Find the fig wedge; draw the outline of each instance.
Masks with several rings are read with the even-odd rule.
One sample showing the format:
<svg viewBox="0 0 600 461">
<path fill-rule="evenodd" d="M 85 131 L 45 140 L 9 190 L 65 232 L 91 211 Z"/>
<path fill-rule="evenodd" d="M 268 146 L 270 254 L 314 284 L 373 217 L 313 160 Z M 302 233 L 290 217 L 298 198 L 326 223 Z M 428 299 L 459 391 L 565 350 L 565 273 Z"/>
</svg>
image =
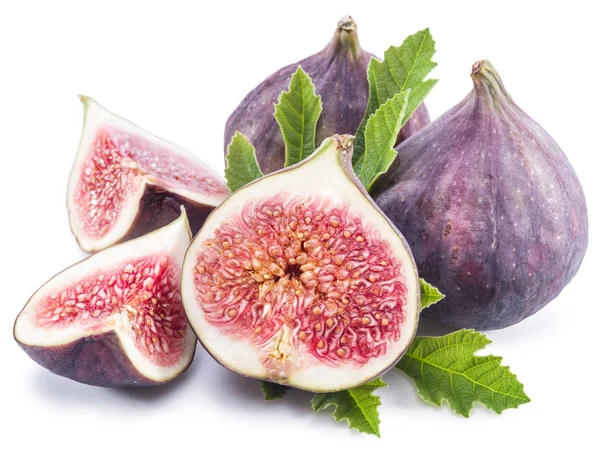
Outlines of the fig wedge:
<svg viewBox="0 0 600 461">
<path fill-rule="evenodd" d="M 72 232 L 83 250 L 91 253 L 162 227 L 175 219 L 179 214 L 182 204 L 186 209 L 192 232 L 197 232 L 207 216 L 229 193 L 224 181 L 205 164 L 178 146 L 157 137 L 105 109 L 89 97 L 81 97 L 84 107 L 84 125 L 78 152 L 69 180 L 67 201 Z"/>
<path fill-rule="evenodd" d="M 112 247 L 97 253 L 61 272 L 48 281 L 32 296 L 16 319 L 14 330 L 14 339 L 33 360 L 54 373 L 86 384 L 108 387 L 147 386 L 165 383 L 177 377 L 187 369 L 194 355 L 196 339 L 186 320 L 181 301 L 180 284 L 181 265 L 191 237 L 188 221 L 182 206 L 180 217 L 165 227 L 133 240 Z"/>
</svg>

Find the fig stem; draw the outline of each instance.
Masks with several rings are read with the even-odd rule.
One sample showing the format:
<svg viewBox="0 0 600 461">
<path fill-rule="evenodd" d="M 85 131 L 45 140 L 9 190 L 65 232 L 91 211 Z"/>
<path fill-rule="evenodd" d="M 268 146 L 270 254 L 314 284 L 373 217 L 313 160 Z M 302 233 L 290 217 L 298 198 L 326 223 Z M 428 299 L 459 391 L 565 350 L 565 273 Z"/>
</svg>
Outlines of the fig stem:
<svg viewBox="0 0 600 461">
<path fill-rule="evenodd" d="M 339 135 L 337 134 L 332 137 L 336 143 L 338 150 L 345 152 L 353 149 L 353 141 L 355 138 L 355 136 L 347 134 Z"/>
<path fill-rule="evenodd" d="M 357 25 L 351 16 L 347 15 L 341 18 L 338 22 L 338 26 L 334 38 L 334 42 L 336 42 L 336 50 L 339 46 L 344 51 L 349 51 L 354 59 L 354 60 L 358 60 L 361 50 L 357 32 Z"/>
<path fill-rule="evenodd" d="M 472 67 L 471 75 L 476 91 L 485 93 L 489 95 L 493 102 L 498 96 L 502 96 L 511 102 L 513 102 L 512 98 L 506 89 L 498 73 L 492 64 L 487 60 L 481 60 L 474 63 Z"/>
<path fill-rule="evenodd" d="M 354 31 L 356 28 L 356 24 L 351 16 L 347 15 L 344 15 L 338 22 L 338 28 L 350 32 Z"/>
</svg>

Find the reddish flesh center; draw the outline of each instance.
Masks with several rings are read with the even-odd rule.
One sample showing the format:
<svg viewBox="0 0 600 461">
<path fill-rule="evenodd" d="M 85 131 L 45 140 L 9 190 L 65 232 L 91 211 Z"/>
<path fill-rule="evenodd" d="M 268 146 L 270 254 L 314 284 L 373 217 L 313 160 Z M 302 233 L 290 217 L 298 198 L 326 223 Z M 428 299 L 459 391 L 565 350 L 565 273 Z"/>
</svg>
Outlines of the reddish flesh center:
<svg viewBox="0 0 600 461">
<path fill-rule="evenodd" d="M 123 267 L 116 267 L 109 270 L 100 270 L 50 295 L 44 300 L 36 317 L 37 327 L 50 329 L 65 328 L 76 326 L 88 331 L 101 329 L 118 325 L 132 336 L 137 347 L 144 355 L 160 365 L 170 365 L 176 362 L 183 351 L 187 321 L 182 307 L 179 285 L 180 268 L 168 257 L 163 255 L 155 255 L 148 258 L 133 260 Z"/>
<path fill-rule="evenodd" d="M 349 212 L 349 205 L 337 206 L 324 198 L 308 196 L 300 197 L 280 194 L 270 199 L 247 203 L 240 214 L 220 225 L 212 239 L 205 242 L 198 255 L 194 278 L 197 300 L 209 322 L 231 337 L 245 340 L 261 348 L 273 343 L 273 338 L 281 338 L 282 329 L 290 331 L 288 340 L 292 347 L 306 351 L 318 361 L 332 365 L 352 361 L 359 365 L 384 354 L 391 343 L 399 339 L 406 293 L 401 264 L 392 254 L 389 244 L 381 239 L 378 233 Z"/>
<path fill-rule="evenodd" d="M 135 135 L 113 127 L 101 127 L 97 131 L 83 165 L 76 193 L 76 201 L 85 232 L 92 237 L 100 238 L 106 235 L 112 228 L 124 206 L 128 197 L 136 190 L 144 175 L 154 176 L 158 185 L 167 189 L 182 189 L 206 195 L 228 195 L 227 189 L 213 173 L 192 160 L 162 146 Z"/>
</svg>

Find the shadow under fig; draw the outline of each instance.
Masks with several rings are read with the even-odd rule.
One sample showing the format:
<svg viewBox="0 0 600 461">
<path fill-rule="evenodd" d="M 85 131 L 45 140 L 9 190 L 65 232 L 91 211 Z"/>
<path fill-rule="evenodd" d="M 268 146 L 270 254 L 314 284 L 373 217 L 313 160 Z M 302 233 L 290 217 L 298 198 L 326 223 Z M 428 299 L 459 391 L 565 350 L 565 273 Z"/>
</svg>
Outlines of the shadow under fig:
<svg viewBox="0 0 600 461">
<path fill-rule="evenodd" d="M 282 399 L 278 399 L 266 401 L 261 386 L 261 381 L 253 378 L 249 378 L 223 368 L 223 372 L 221 378 L 223 381 L 223 393 L 234 393 L 237 398 L 243 399 L 256 407 L 267 408 L 278 404 L 282 404 L 299 409 L 305 409 L 311 412 L 310 400 L 314 394 L 290 388 Z"/>
<path fill-rule="evenodd" d="M 133 400 L 143 402 L 150 402 L 162 399 L 170 394 L 175 392 L 189 381 L 194 380 L 193 375 L 195 375 L 199 367 L 197 363 L 198 361 L 196 357 L 190 365 L 190 367 L 181 375 L 170 382 L 158 386 L 135 388 L 136 387 L 109 388 L 108 391 L 122 397 Z"/>
<path fill-rule="evenodd" d="M 456 328 L 446 327 L 424 317 L 420 315 L 416 336 L 442 336 L 453 332 L 459 330 Z"/>
</svg>

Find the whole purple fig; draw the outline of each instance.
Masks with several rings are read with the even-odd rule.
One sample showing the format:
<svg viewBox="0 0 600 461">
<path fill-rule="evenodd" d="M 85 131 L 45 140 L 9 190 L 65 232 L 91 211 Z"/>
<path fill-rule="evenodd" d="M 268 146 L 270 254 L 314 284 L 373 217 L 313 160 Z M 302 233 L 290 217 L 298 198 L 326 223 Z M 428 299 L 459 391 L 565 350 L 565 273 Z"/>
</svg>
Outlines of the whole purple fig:
<svg viewBox="0 0 600 461">
<path fill-rule="evenodd" d="M 322 97 L 323 109 L 317 125 L 316 138 L 316 146 L 326 138 L 337 133 L 356 133 L 365 113 L 368 97 L 367 67 L 373 55 L 360 47 L 356 24 L 350 16 L 345 16 L 339 22 L 333 38 L 323 50 L 305 59 L 287 66 L 277 71 L 261 83 L 247 95 L 227 120 L 224 137 L 225 153 L 233 135 L 237 131 L 243 133 L 256 149 L 256 156 L 263 172 L 270 173 L 284 167 L 285 151 L 283 139 L 273 114 L 274 108 L 282 91 L 287 90 L 291 76 L 299 65 L 310 76 L 315 86 L 316 94 Z M 402 141 L 429 123 L 429 115 L 425 106 L 421 105 L 405 125 L 399 135 L 398 142 Z"/>
<path fill-rule="evenodd" d="M 588 242 L 588 220 L 584 194 L 575 172 L 560 147 L 542 128 L 515 104 L 492 65 L 486 61 L 478 61 L 472 68 L 473 91 L 457 105 L 398 147 L 398 157 L 388 173 L 377 182 L 372 193 L 378 205 L 404 234 L 414 253 L 420 275 L 447 295 L 443 301 L 423 311 L 423 315 L 445 325 L 460 328 L 495 329 L 510 326 L 533 314 L 558 295 L 574 276 L 581 264 Z"/>
</svg>

